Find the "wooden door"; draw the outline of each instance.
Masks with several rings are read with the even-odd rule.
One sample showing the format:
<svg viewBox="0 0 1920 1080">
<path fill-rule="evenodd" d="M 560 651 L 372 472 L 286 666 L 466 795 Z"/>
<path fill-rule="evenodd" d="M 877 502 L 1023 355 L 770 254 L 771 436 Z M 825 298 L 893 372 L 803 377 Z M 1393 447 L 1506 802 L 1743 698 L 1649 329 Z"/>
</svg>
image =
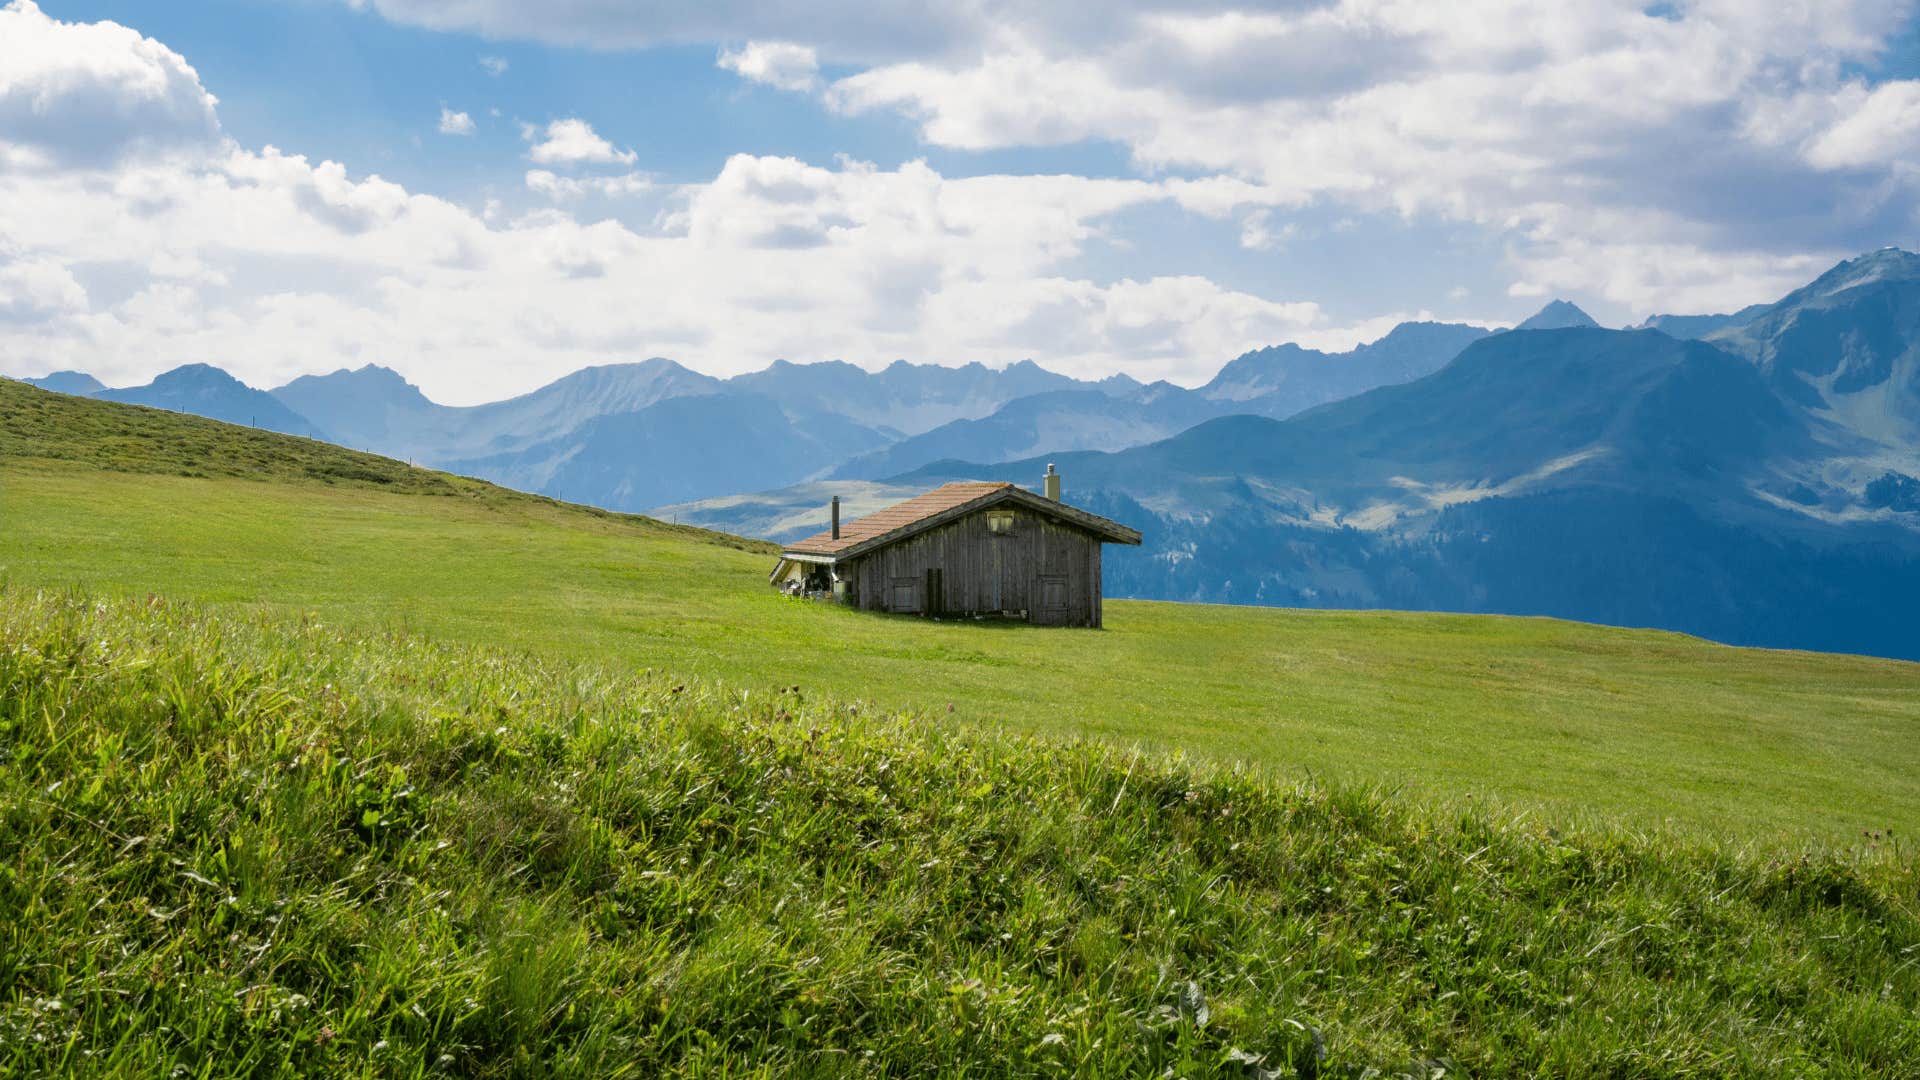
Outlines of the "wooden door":
<svg viewBox="0 0 1920 1080">
<path fill-rule="evenodd" d="M 1068 576 L 1063 574 L 1043 574 L 1038 576 L 1033 619 L 1038 623 L 1057 624 L 1067 621 L 1069 609 L 1069 597 Z"/>
</svg>

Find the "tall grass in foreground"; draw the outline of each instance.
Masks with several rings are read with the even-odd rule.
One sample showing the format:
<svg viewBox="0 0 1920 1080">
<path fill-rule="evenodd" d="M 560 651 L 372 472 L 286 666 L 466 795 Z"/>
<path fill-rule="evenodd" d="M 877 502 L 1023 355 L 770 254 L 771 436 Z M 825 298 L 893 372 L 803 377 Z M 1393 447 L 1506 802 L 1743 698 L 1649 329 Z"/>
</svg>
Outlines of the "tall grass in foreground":
<svg viewBox="0 0 1920 1080">
<path fill-rule="evenodd" d="M 0 1075 L 932 1075 L 1433 1076 L 1894 1076 L 1920 1071 L 1920 867 L 1889 844 L 1783 858 L 1678 837 L 1553 828 L 1536 820 L 1402 803 L 1372 791 L 1297 785 L 1108 749 L 962 733 L 939 716 L 883 716 L 794 687 L 770 696 L 393 638 L 355 639 L 319 626 L 0 589 Z"/>
</svg>

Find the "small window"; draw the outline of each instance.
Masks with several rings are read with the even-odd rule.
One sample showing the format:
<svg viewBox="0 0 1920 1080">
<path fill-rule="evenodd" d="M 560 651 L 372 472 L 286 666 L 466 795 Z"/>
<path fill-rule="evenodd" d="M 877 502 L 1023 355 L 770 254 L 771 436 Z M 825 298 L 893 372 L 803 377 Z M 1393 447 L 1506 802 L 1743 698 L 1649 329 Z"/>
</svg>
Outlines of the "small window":
<svg viewBox="0 0 1920 1080">
<path fill-rule="evenodd" d="M 1046 576 L 1040 578 L 1041 592 L 1040 609 L 1048 611 L 1059 611 L 1068 607 L 1068 591 L 1065 576 Z"/>
<path fill-rule="evenodd" d="M 989 530 L 992 535 L 1001 536 L 1011 534 L 1015 517 L 1014 513 L 1010 510 L 988 510 L 987 515 L 987 521 Z"/>
<path fill-rule="evenodd" d="M 890 601 L 888 610 L 898 613 L 914 613 L 920 610 L 917 595 L 917 580 L 909 577 L 896 577 L 890 581 Z"/>
</svg>

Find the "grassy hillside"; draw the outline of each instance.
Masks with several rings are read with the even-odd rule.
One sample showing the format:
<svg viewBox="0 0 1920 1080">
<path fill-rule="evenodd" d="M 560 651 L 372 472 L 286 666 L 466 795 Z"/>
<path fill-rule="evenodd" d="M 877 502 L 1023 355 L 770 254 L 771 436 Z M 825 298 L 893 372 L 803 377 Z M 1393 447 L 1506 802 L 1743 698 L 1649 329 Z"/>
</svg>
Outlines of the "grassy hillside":
<svg viewBox="0 0 1920 1080">
<path fill-rule="evenodd" d="M 201 479 L 238 479 L 323 488 L 453 497 L 481 507 L 532 512 L 564 505 L 548 499 L 326 443 L 165 410 L 112 403 L 38 390 L 21 382 L 0 377 L 0 462 L 12 470 L 41 474 L 61 464 L 81 464 L 91 471 Z M 616 522 L 634 531 L 760 552 L 773 552 L 772 546 L 719 533 L 585 507 L 566 506 L 571 521 L 578 523 L 581 517 Z"/>
<path fill-rule="evenodd" d="M 1359 1077 L 1898 1076 L 1920 1059 L 1920 930 L 1913 860 L 1888 848 L 1776 857 L 1674 836 L 1548 826 L 1525 814 L 1429 811 L 1380 793 L 991 734 L 935 713 L 879 717 L 811 690 L 753 691 L 536 659 L 140 598 L 107 602 L 0 588 L 0 1029 L 0 1075 L 642 1077 L 658 1075 Z"/>
<path fill-rule="evenodd" d="M 889 707 L 929 708 L 975 727 L 1112 741 L 1399 789 L 1426 798 L 1547 808 L 1561 822 L 1588 812 L 1638 827 L 1666 822 L 1765 843 L 1842 842 L 1866 829 L 1920 829 L 1920 666 L 1846 657 L 1731 649 L 1672 634 L 1615 630 L 1543 620 L 1377 613 L 1298 612 L 1110 602 L 1105 632 L 922 622 L 787 600 L 765 587 L 765 547 L 631 517 L 588 511 L 313 443 L 166 414 L 52 395 L 0 380 L 0 579 L 20 587 L 75 586 L 94 593 L 206 601 L 225 611 L 265 610 L 362 631 L 388 629 L 762 691 L 785 685 Z"/>
</svg>

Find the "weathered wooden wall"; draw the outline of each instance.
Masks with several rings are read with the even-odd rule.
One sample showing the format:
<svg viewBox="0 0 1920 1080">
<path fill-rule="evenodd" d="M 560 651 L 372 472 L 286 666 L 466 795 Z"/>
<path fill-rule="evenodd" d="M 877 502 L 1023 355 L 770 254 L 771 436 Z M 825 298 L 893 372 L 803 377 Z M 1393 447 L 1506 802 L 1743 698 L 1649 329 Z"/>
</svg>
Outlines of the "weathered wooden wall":
<svg viewBox="0 0 1920 1080">
<path fill-rule="evenodd" d="M 1093 535 L 1025 507 L 997 507 L 1014 513 L 1012 531 L 1002 536 L 989 531 L 986 511 L 979 511 L 865 555 L 852 565 L 842 564 L 840 573 L 855 583 L 857 605 L 870 610 L 910 613 L 927 612 L 928 569 L 939 569 L 941 586 L 935 609 L 943 614 L 958 615 L 1026 611 L 1033 622 L 1054 625 L 1100 626 L 1100 542 Z"/>
</svg>

